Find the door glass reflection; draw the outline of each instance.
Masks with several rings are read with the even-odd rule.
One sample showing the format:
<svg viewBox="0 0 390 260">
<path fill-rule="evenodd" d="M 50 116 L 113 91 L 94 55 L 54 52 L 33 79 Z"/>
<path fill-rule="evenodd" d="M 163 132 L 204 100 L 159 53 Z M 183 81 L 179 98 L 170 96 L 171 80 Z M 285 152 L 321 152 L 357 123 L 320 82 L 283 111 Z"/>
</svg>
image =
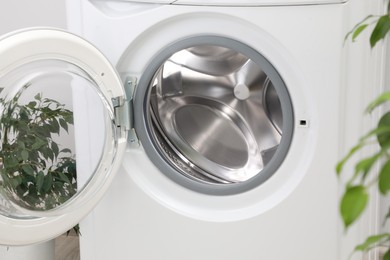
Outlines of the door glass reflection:
<svg viewBox="0 0 390 260">
<path fill-rule="evenodd" d="M 29 211 L 45 211 L 54 210 L 76 196 L 90 181 L 99 163 L 104 148 L 105 122 L 104 104 L 101 99 L 93 81 L 79 68 L 62 61 L 53 60 L 30 63 L 12 71 L 2 78 L 0 82 L 0 191 L 0 213 L 13 217 L 27 217 L 31 215 Z"/>
</svg>

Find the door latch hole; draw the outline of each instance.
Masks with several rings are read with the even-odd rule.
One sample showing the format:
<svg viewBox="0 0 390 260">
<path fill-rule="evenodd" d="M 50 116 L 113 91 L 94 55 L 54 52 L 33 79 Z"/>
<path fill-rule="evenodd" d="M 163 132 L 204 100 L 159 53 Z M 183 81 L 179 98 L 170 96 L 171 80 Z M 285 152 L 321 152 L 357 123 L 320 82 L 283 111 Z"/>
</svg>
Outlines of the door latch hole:
<svg viewBox="0 0 390 260">
<path fill-rule="evenodd" d="M 299 120 L 299 126 L 303 127 L 307 127 L 308 125 L 308 121 L 306 120 Z"/>
</svg>

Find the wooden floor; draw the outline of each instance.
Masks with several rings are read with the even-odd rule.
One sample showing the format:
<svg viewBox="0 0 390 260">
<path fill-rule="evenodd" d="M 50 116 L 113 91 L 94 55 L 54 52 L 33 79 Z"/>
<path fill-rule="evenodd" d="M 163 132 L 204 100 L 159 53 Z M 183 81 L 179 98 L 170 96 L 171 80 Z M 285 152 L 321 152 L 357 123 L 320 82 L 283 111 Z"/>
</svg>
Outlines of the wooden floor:
<svg viewBox="0 0 390 260">
<path fill-rule="evenodd" d="M 63 235 L 55 239 L 55 260 L 80 260 L 79 237 L 73 233 L 71 233 L 71 234 L 67 236 L 66 234 Z"/>
</svg>

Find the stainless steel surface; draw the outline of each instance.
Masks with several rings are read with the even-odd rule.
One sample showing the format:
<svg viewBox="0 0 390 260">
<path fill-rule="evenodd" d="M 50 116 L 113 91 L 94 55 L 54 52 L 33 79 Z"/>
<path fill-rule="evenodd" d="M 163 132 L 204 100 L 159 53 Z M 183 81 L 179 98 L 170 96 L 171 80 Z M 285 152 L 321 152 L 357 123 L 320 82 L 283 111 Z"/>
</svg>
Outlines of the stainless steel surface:
<svg viewBox="0 0 390 260">
<path fill-rule="evenodd" d="M 224 76 L 229 74 L 235 71 L 241 67 L 247 60 L 245 56 L 233 50 L 217 46 L 205 45 L 202 45 L 190 48 L 179 52 L 171 56 L 170 60 L 181 66 L 186 67 L 192 70 L 209 75 L 218 76 Z"/>
<path fill-rule="evenodd" d="M 201 45 L 182 50 L 171 56 L 160 68 L 151 82 L 150 107 L 154 127 L 153 131 L 159 142 L 161 150 L 167 160 L 185 175 L 202 182 L 213 183 L 236 183 L 246 181 L 259 174 L 265 166 L 272 158 L 281 140 L 283 127 L 282 122 L 283 116 L 280 102 L 277 93 L 268 77 L 263 71 L 260 66 L 247 57 L 231 49 L 210 45 Z"/>
<path fill-rule="evenodd" d="M 283 124 L 283 116 L 281 108 L 281 105 L 276 91 L 271 82 L 268 80 L 265 85 L 264 93 L 263 98 L 263 105 L 267 115 L 271 121 L 274 126 L 280 134 L 282 134 Z"/>
</svg>

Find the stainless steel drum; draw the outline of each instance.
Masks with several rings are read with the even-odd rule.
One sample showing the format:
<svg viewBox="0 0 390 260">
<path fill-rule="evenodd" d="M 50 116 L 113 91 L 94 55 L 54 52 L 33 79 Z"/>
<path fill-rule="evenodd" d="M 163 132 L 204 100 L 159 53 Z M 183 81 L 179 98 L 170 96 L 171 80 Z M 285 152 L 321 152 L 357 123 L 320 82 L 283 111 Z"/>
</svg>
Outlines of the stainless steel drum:
<svg viewBox="0 0 390 260">
<path fill-rule="evenodd" d="M 231 185 L 248 182 L 263 174 L 266 167 L 273 159 L 278 150 L 286 128 L 284 124 L 288 122 L 288 139 L 283 150 L 282 158 L 277 161 L 279 165 L 287 152 L 292 135 L 292 109 L 287 90 L 275 69 L 268 63 L 264 66 L 264 58 L 256 52 L 262 61 L 251 57 L 233 48 L 212 44 L 197 44 L 174 52 L 160 63 L 149 83 L 146 105 L 149 124 L 149 129 L 158 151 L 165 161 L 178 172 L 190 180 L 208 185 Z M 280 98 L 281 94 L 288 102 L 284 109 Z M 275 165 L 272 173 L 267 174 L 268 179 L 279 166 Z M 273 69 L 270 74 L 263 67 Z M 279 85 L 275 88 L 274 77 Z M 283 120 L 286 115 L 290 120 Z"/>
</svg>

